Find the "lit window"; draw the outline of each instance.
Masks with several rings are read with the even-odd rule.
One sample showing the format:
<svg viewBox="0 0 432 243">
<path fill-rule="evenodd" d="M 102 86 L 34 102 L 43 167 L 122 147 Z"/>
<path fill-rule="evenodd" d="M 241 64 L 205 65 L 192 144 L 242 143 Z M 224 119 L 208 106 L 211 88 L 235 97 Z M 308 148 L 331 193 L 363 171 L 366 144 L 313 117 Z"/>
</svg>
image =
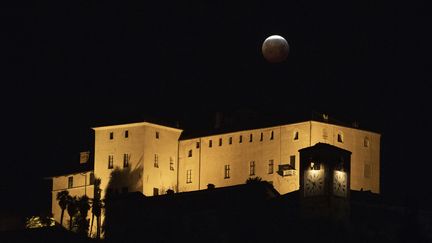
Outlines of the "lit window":
<svg viewBox="0 0 432 243">
<path fill-rule="evenodd" d="M 338 133 L 337 137 L 337 141 L 341 143 L 343 143 L 343 134 L 342 133 Z"/>
<path fill-rule="evenodd" d="M 159 132 L 157 130 L 155 134 L 156 139 L 159 139 Z"/>
<path fill-rule="evenodd" d="M 129 134 L 127 129 L 124 134 L 125 138 L 128 138 Z"/>
<path fill-rule="evenodd" d="M 292 169 L 295 169 L 296 156 L 295 155 L 291 155 L 290 158 L 290 165 Z"/>
<path fill-rule="evenodd" d="M 192 183 L 192 170 L 190 169 L 191 170 L 187 170 L 186 181 L 186 183 Z"/>
<path fill-rule="evenodd" d="M 209 147 L 212 147 L 212 140 L 209 140 Z"/>
<path fill-rule="evenodd" d="M 174 171 L 174 161 L 172 157 L 170 157 L 170 170 L 173 171 Z"/>
<path fill-rule="evenodd" d="M 293 140 L 298 140 L 299 138 L 299 132 L 297 131 L 295 131 L 293 135 Z"/>
<path fill-rule="evenodd" d="M 188 157 L 192 157 L 192 150 L 189 150 L 188 153 Z"/>
<path fill-rule="evenodd" d="M 263 141 L 263 132 L 261 132 L 260 137 L 260 141 Z"/>
<path fill-rule="evenodd" d="M 112 132 L 110 132 L 109 138 L 111 139 L 109 140 L 113 140 L 114 136 L 114 133 Z"/>
<path fill-rule="evenodd" d="M 369 147 L 370 144 L 369 139 L 370 138 L 366 137 L 364 139 L 364 147 Z"/>
<path fill-rule="evenodd" d="M 275 139 L 274 138 L 274 131 L 271 131 L 270 141 L 271 140 Z"/>
<path fill-rule="evenodd" d="M 229 143 L 231 146 L 232 142 L 232 137 L 229 137 Z"/>
<path fill-rule="evenodd" d="M 113 167 L 113 155 L 109 155 L 108 158 L 108 169 L 112 169 Z"/>
<path fill-rule="evenodd" d="M 124 154 L 124 160 L 123 163 L 124 161 L 123 166 L 125 168 L 129 167 L 130 154 Z"/>
<path fill-rule="evenodd" d="M 226 179 L 230 178 L 230 165 L 225 165 L 225 169 L 224 172 L 225 170 L 224 177 Z"/>
<path fill-rule="evenodd" d="M 73 177 L 71 176 L 69 177 L 68 178 L 68 188 L 72 188 L 73 186 Z"/>
<path fill-rule="evenodd" d="M 197 149 L 200 148 L 200 142 L 196 142 L 196 147 Z"/>
<path fill-rule="evenodd" d="M 242 143 L 242 135 L 240 135 L 239 138 L 239 143 Z"/>
<path fill-rule="evenodd" d="M 219 146 L 222 146 L 222 138 L 219 138 Z"/>
<path fill-rule="evenodd" d="M 273 174 L 274 170 L 274 160 L 269 160 L 269 163 L 268 174 Z"/>
<path fill-rule="evenodd" d="M 250 164 L 250 171 L 249 175 L 251 176 L 255 175 L 255 161 L 251 161 Z"/>
<path fill-rule="evenodd" d="M 250 134 L 250 137 L 249 142 L 252 142 L 253 140 L 253 134 Z"/>
<path fill-rule="evenodd" d="M 154 157 L 154 166 L 155 168 L 159 168 L 158 161 L 159 161 L 158 158 L 158 154 L 155 154 Z"/>
</svg>

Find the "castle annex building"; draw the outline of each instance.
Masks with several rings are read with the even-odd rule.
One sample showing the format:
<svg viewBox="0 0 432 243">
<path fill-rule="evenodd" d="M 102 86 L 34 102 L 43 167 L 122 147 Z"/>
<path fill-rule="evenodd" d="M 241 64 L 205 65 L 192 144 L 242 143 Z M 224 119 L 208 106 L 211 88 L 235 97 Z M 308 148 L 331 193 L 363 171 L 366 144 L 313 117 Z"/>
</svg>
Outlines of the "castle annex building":
<svg viewBox="0 0 432 243">
<path fill-rule="evenodd" d="M 380 193 L 380 134 L 355 128 L 311 120 L 298 123 L 196 137 L 185 139 L 181 138 L 182 130 L 175 128 L 144 122 L 92 128 L 95 132 L 94 169 L 53 177 L 52 204 L 52 212 L 56 221 L 60 222 L 61 210 L 56 199 L 56 194 L 62 190 L 68 190 L 71 195 L 82 195 L 93 196 L 93 182 L 95 177 L 101 179 L 102 198 L 108 193 L 119 193 L 138 191 L 147 196 L 165 194 L 169 190 L 182 192 L 206 189 L 209 184 L 221 187 L 244 184 L 248 178 L 259 177 L 270 182 L 281 195 L 300 189 L 300 167 L 299 150 L 320 143 L 330 144 L 351 152 L 350 190 L 369 190 L 375 193 Z"/>
</svg>

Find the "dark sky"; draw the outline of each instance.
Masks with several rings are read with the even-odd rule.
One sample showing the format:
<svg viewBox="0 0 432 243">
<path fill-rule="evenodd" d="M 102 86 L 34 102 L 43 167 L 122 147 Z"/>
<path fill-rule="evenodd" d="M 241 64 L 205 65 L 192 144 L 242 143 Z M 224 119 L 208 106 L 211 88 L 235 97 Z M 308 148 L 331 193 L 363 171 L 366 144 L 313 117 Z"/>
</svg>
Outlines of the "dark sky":
<svg viewBox="0 0 432 243">
<path fill-rule="evenodd" d="M 427 54 L 430 28 L 425 5 L 394 1 L 250 1 L 243 3 L 232 1 L 121 1 L 86 1 L 39 2 L 27 8 L 12 6 L 1 8 L 3 21 L 7 25 L 2 31 L 4 71 L 2 94 L 4 140 L 2 190 L 11 192 L 10 188 L 26 188 L 26 194 L 38 199 L 39 186 L 31 181 L 55 172 L 78 161 L 78 151 L 93 149 L 91 127 L 103 125 L 138 121 L 151 117 L 157 117 L 168 122 L 179 121 L 184 127 L 193 127 L 208 122 L 207 118 L 216 111 L 251 110 L 267 116 L 315 111 L 323 112 L 345 122 L 359 121 L 360 126 L 382 132 L 383 193 L 394 195 L 430 194 L 427 181 L 431 160 L 427 153 L 431 126 L 429 103 L 429 58 Z M 276 64 L 266 63 L 261 54 L 261 46 L 264 39 L 273 34 L 283 35 L 290 44 L 290 54 L 285 62 Z"/>
</svg>

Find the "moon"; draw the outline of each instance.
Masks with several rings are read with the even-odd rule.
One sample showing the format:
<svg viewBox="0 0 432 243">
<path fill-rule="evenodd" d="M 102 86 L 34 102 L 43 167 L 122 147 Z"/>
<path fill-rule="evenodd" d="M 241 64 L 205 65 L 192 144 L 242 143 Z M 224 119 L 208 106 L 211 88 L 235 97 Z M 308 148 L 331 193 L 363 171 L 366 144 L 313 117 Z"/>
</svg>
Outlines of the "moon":
<svg viewBox="0 0 432 243">
<path fill-rule="evenodd" d="M 289 51 L 289 47 L 288 43 L 282 36 L 276 35 L 272 35 L 265 39 L 265 40 L 262 45 L 262 53 L 265 59 L 269 62 L 274 63 L 278 63 L 283 61 L 287 58 Z"/>
</svg>

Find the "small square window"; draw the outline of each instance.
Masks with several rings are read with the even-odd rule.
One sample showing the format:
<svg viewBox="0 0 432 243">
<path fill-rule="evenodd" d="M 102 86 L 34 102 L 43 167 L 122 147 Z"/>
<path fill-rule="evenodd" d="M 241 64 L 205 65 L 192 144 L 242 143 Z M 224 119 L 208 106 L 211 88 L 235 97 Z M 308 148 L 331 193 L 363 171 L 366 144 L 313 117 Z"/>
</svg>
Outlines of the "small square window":
<svg viewBox="0 0 432 243">
<path fill-rule="evenodd" d="M 337 141 L 341 143 L 343 143 L 343 135 L 340 133 L 338 133 L 337 136 Z"/>
<path fill-rule="evenodd" d="M 295 131 L 293 135 L 293 140 L 298 140 L 299 138 L 299 132 L 297 131 Z"/>
<path fill-rule="evenodd" d="M 212 147 L 212 140 L 209 140 L 209 147 Z"/>
<path fill-rule="evenodd" d="M 270 141 L 271 140 L 275 139 L 274 138 L 274 131 L 271 131 Z"/>
<path fill-rule="evenodd" d="M 242 135 L 240 135 L 239 138 L 239 143 L 242 143 Z"/>
<path fill-rule="evenodd" d="M 111 139 L 109 140 L 113 140 L 114 136 L 114 133 L 112 132 L 110 132 L 109 138 Z"/>
<path fill-rule="evenodd" d="M 253 134 L 250 134 L 249 142 L 253 142 Z"/>
<path fill-rule="evenodd" d="M 261 132 L 260 137 L 260 141 L 263 141 L 263 132 Z"/>
<path fill-rule="evenodd" d="M 159 139 L 159 133 L 160 132 L 156 131 L 155 136 L 156 139 Z"/>
<path fill-rule="evenodd" d="M 219 146 L 222 146 L 222 138 L 219 138 Z"/>
<path fill-rule="evenodd" d="M 196 142 L 196 147 L 197 149 L 200 148 L 200 142 Z"/>
<path fill-rule="evenodd" d="M 369 147 L 370 144 L 369 139 L 370 138 L 366 137 L 364 139 L 364 147 L 367 147 L 365 148 Z"/>
<path fill-rule="evenodd" d="M 129 137 L 129 133 L 127 129 L 124 134 L 125 138 L 128 138 Z"/>
<path fill-rule="evenodd" d="M 232 142 L 232 137 L 229 137 L 229 143 L 231 146 Z"/>
<path fill-rule="evenodd" d="M 189 150 L 188 153 L 188 157 L 192 157 L 192 150 Z"/>
</svg>

